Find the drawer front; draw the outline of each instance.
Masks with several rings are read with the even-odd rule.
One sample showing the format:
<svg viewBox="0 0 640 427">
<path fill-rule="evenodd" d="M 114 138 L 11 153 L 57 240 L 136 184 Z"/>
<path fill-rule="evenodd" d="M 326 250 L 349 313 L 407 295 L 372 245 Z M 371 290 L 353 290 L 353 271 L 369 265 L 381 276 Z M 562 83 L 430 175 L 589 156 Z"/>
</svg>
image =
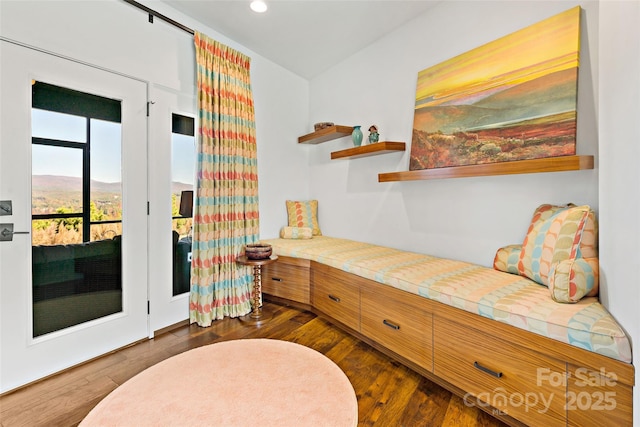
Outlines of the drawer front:
<svg viewBox="0 0 640 427">
<path fill-rule="evenodd" d="M 347 273 L 318 264 L 314 264 L 312 271 L 312 305 L 325 314 L 353 329 L 360 332 L 360 295 L 358 283 L 350 283 L 345 276 Z"/>
<path fill-rule="evenodd" d="M 616 426 L 633 426 L 633 395 L 632 388 L 619 382 L 615 372 L 594 371 L 581 367 L 569 365 L 567 404 L 568 425 L 578 427 L 589 425 L 603 426 L 607 425 Z"/>
<path fill-rule="evenodd" d="M 392 351 L 417 364 L 428 371 L 433 372 L 432 355 L 432 315 L 425 304 L 421 304 L 422 297 L 372 282 L 369 286 L 361 288 L 361 327 L 362 333 Z"/>
<path fill-rule="evenodd" d="M 278 260 L 277 262 L 264 266 L 262 270 L 262 289 L 263 293 L 310 305 L 310 271 L 309 267 L 299 266 L 281 262 Z"/>
<path fill-rule="evenodd" d="M 434 316 L 434 374 L 467 392 L 463 399 L 466 405 L 488 405 L 529 425 L 566 426 L 566 364 L 512 344 L 508 340 L 490 336 L 472 328 Z"/>
</svg>

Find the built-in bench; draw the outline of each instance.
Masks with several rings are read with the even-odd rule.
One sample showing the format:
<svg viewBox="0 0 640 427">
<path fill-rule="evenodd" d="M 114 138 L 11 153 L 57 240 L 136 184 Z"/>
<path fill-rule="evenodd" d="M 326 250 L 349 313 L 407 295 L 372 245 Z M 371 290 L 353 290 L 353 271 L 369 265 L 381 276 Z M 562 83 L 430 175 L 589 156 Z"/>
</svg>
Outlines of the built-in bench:
<svg viewBox="0 0 640 427">
<path fill-rule="evenodd" d="M 512 425 L 630 425 L 632 421 L 632 389 L 634 381 L 630 342 L 623 330 L 595 297 L 586 297 L 574 304 L 562 304 L 552 300 L 546 287 L 524 277 L 473 264 L 343 239 L 315 236 L 311 239 L 271 239 L 262 241 L 273 246 L 279 261 L 263 268 L 263 293 L 307 305 L 328 318 L 431 379 L 464 397 L 466 403 L 481 406 Z"/>
</svg>

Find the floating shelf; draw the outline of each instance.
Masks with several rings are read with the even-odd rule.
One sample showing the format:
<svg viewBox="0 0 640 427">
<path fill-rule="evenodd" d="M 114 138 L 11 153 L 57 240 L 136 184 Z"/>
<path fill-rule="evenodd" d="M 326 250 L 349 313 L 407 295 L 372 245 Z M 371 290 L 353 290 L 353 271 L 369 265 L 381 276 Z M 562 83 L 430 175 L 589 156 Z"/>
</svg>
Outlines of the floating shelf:
<svg viewBox="0 0 640 427">
<path fill-rule="evenodd" d="M 388 182 L 418 180 L 440 179 L 466 177 L 536 173 L 566 171 L 585 170 L 594 168 L 594 156 L 589 155 L 587 156 L 566 156 L 537 159 L 464 166 L 439 168 L 421 170 L 385 173 L 378 174 L 378 182 Z"/>
<path fill-rule="evenodd" d="M 331 159 L 339 159 L 358 158 L 394 152 L 403 152 L 406 148 L 406 144 L 403 142 L 379 142 L 377 143 L 364 145 L 330 153 L 331 155 Z"/>
<path fill-rule="evenodd" d="M 300 136 L 298 139 L 298 143 L 309 144 L 316 144 L 339 138 L 351 135 L 353 127 L 348 126 L 335 125 L 316 131 L 306 135 Z"/>
</svg>

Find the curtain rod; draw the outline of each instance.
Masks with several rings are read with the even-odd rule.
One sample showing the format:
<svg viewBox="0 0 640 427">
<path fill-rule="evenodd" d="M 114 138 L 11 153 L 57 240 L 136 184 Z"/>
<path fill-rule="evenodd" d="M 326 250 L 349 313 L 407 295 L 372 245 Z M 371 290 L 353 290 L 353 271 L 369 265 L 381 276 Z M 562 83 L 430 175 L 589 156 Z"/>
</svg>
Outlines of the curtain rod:
<svg viewBox="0 0 640 427">
<path fill-rule="evenodd" d="M 194 30 L 181 24 L 180 23 L 157 12 L 141 4 L 134 0 L 123 0 L 123 1 L 144 11 L 149 14 L 149 22 L 153 23 L 154 16 L 194 36 Z"/>
</svg>

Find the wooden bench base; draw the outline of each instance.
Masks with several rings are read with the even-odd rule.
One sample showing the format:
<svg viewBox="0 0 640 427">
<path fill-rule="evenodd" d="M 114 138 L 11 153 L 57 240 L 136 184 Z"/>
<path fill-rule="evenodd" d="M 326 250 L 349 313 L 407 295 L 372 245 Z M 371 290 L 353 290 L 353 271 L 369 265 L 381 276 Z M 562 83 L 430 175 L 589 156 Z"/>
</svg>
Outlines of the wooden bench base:
<svg viewBox="0 0 640 427">
<path fill-rule="evenodd" d="M 466 404 L 477 406 L 510 425 L 580 426 L 591 425 L 632 425 L 633 414 L 632 399 L 634 368 L 628 364 L 407 292 L 366 279 L 313 261 L 281 256 L 278 262 L 263 269 L 263 293 L 307 306 L 371 345 L 463 398 Z"/>
</svg>

